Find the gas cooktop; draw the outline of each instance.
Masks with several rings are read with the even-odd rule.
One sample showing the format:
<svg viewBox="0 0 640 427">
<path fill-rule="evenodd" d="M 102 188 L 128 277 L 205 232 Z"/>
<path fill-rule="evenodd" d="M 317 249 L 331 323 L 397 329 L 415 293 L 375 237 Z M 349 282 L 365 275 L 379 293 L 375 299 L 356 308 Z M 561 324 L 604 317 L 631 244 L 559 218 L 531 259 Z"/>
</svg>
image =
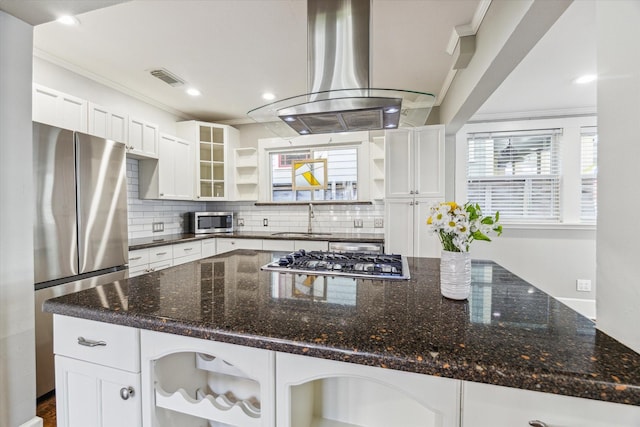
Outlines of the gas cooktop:
<svg viewBox="0 0 640 427">
<path fill-rule="evenodd" d="M 358 277 L 362 278 L 392 280 L 406 280 L 410 278 L 410 274 L 406 258 L 400 255 L 390 254 L 378 254 L 362 252 L 346 252 L 306 251 L 302 249 L 283 256 L 278 260 L 262 266 L 261 270 L 266 270 L 298 274 Z"/>
</svg>

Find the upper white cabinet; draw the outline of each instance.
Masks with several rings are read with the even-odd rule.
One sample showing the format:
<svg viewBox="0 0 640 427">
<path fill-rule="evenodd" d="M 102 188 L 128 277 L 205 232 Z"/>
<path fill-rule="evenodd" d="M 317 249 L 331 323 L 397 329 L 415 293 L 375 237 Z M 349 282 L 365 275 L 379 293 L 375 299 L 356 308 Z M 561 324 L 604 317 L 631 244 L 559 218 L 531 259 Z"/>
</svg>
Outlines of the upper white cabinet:
<svg viewBox="0 0 640 427">
<path fill-rule="evenodd" d="M 62 128 L 83 132 L 87 132 L 87 119 L 88 105 L 87 101 L 34 83 L 32 91 L 32 120 Z"/>
<path fill-rule="evenodd" d="M 401 254 L 406 256 L 425 257 L 439 257 L 441 253 L 441 245 L 437 236 L 429 231 L 426 225 L 426 221 L 429 215 L 429 207 L 442 199 L 428 199 L 417 198 L 413 199 L 390 199 L 385 202 L 385 220 L 386 224 L 385 235 L 385 252 L 390 253 Z"/>
<path fill-rule="evenodd" d="M 427 197 L 432 198 L 444 197 L 444 133 L 445 129 L 443 125 L 438 125 L 409 129 L 403 129 L 386 131 L 385 138 L 385 179 L 385 198 Z"/>
<path fill-rule="evenodd" d="M 139 190 L 141 198 L 156 199 L 181 200 L 192 200 L 194 192 L 193 179 L 194 172 L 193 155 L 193 144 L 189 141 L 165 134 L 160 134 L 158 149 L 158 160 L 142 160 L 139 165 Z"/>
<path fill-rule="evenodd" d="M 158 125 L 147 122 L 146 121 L 129 117 L 128 138 L 128 142 L 127 146 L 128 154 L 135 158 L 158 158 L 159 129 Z"/>
<path fill-rule="evenodd" d="M 88 132 L 89 134 L 113 140 L 124 143 L 128 141 L 128 115 L 114 111 L 110 109 L 90 102 L 88 105 Z"/>
<path fill-rule="evenodd" d="M 176 123 L 176 128 L 179 136 L 188 140 L 195 141 L 196 147 L 195 151 L 196 181 L 195 195 L 198 200 L 231 200 L 230 190 L 231 191 L 229 166 L 231 162 L 230 157 L 231 147 L 235 146 L 238 139 L 238 131 L 231 126 L 193 121 Z"/>
</svg>

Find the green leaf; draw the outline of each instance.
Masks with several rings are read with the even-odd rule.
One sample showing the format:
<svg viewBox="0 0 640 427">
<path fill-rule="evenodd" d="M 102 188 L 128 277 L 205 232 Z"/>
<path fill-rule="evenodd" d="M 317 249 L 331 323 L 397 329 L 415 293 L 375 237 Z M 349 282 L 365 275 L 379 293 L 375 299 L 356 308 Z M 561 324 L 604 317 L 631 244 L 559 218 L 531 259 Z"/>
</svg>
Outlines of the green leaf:
<svg viewBox="0 0 640 427">
<path fill-rule="evenodd" d="M 481 220 L 481 223 L 486 225 L 490 225 L 494 224 L 494 222 L 492 218 L 490 217 L 486 217 Z"/>
<path fill-rule="evenodd" d="M 497 211 L 495 215 L 495 219 L 497 223 L 499 220 L 499 211 Z"/>
<path fill-rule="evenodd" d="M 489 241 L 491 241 L 491 239 L 487 236 L 479 231 L 476 231 L 472 233 L 472 236 L 474 240 Z"/>
</svg>

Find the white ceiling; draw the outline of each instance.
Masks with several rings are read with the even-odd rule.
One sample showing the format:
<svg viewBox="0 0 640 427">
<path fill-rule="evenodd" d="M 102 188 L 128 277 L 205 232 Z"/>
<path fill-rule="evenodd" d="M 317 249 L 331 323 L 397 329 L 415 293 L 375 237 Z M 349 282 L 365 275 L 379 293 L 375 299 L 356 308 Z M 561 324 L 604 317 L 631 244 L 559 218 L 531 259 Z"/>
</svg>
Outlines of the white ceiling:
<svg viewBox="0 0 640 427">
<path fill-rule="evenodd" d="M 136 0 L 105 7 L 108 2 L 95 0 L 69 1 L 0 0 L 0 8 L 26 19 L 20 15 L 48 5 L 47 13 L 51 15 L 69 3 L 81 12 L 95 6 L 104 8 L 79 14 L 80 27 L 67 27 L 55 22 L 37 25 L 34 32 L 35 54 L 82 73 L 99 77 L 101 81 L 183 113 L 187 117 L 210 121 L 230 121 L 245 120 L 247 111 L 266 103 L 261 98 L 262 92 L 271 91 L 280 99 L 307 93 L 306 0 Z M 372 0 L 371 71 L 371 87 L 404 89 L 443 94 L 453 59 L 445 51 L 454 27 L 471 23 L 483 0 Z M 579 87 L 571 82 L 576 76 L 595 71 L 595 0 L 578 0 L 573 3 L 555 25 L 480 109 L 474 119 L 543 115 L 541 111 L 558 113 L 595 111 L 595 84 Z M 166 68 L 200 90 L 203 96 L 194 99 L 184 93 L 184 88 L 171 87 L 150 75 L 147 71 L 157 67 Z M 18 4 L 25 6 L 23 11 L 8 9 Z"/>
</svg>

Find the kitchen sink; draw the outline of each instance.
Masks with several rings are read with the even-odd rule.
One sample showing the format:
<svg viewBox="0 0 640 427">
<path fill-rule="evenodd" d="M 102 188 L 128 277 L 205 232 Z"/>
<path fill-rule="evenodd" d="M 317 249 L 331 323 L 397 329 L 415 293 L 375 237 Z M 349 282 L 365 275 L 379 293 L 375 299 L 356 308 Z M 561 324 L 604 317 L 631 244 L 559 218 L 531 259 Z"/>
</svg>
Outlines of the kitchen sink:
<svg viewBox="0 0 640 427">
<path fill-rule="evenodd" d="M 331 233 L 319 233 L 311 232 L 313 233 L 301 232 L 280 232 L 276 233 L 272 233 L 273 236 L 294 237 L 307 237 L 305 238 L 314 237 L 322 237 L 331 236 Z"/>
</svg>

